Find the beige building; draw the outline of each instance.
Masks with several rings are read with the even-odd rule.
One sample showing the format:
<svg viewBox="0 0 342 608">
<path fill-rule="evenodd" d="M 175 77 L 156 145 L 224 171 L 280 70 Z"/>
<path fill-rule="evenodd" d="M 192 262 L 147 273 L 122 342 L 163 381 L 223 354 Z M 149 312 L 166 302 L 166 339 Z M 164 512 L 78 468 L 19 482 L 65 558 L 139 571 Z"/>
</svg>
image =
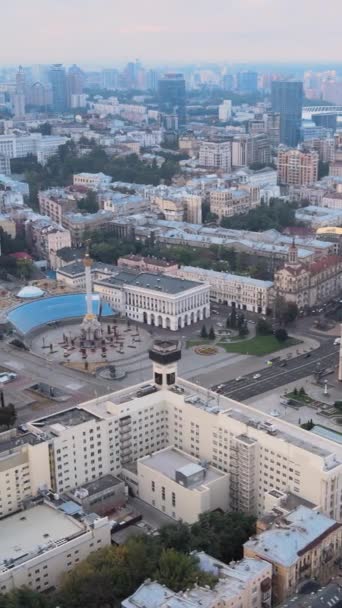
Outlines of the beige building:
<svg viewBox="0 0 342 608">
<path fill-rule="evenodd" d="M 92 189 L 96 190 L 102 188 L 107 188 L 112 180 L 111 176 L 106 175 L 102 173 L 89 173 L 84 172 L 73 175 L 73 184 L 76 186 L 82 186 L 88 189 Z"/>
<path fill-rule="evenodd" d="M 184 206 L 183 202 L 180 198 L 176 197 L 166 196 L 156 196 L 153 200 L 153 205 L 163 214 L 165 219 L 171 221 L 183 221 L 184 217 Z"/>
<path fill-rule="evenodd" d="M 133 253 L 129 255 L 118 258 L 117 263 L 118 268 L 123 269 L 129 269 L 136 270 L 140 272 L 165 273 L 172 274 L 179 268 L 177 263 L 154 257 L 134 255 Z"/>
<path fill-rule="evenodd" d="M 112 212 L 101 210 L 94 214 L 66 213 L 63 217 L 63 226 L 70 231 L 72 246 L 79 246 L 82 244 L 86 234 L 90 232 L 98 232 L 110 230 L 110 223 L 113 218 Z"/>
<path fill-rule="evenodd" d="M 182 608 L 269 608 L 271 604 L 271 586 L 272 568 L 270 564 L 263 560 L 246 558 L 228 565 L 203 552 L 194 552 L 193 555 L 198 559 L 199 567 L 202 571 L 208 572 L 216 576 L 218 580 L 212 589 L 196 585 L 185 593 L 181 592 L 177 593 L 156 582 L 147 580 L 136 590 L 134 594 L 122 602 L 122 608 L 168 608 L 172 606 Z"/>
<path fill-rule="evenodd" d="M 275 292 L 282 296 L 289 302 L 295 302 L 300 309 L 307 307 L 311 307 L 325 303 L 340 294 L 342 287 L 342 256 L 331 255 L 321 259 L 305 264 L 298 261 L 297 249 L 294 244 L 289 253 L 288 261 L 283 268 L 277 271 L 274 276 L 274 286 Z"/>
<path fill-rule="evenodd" d="M 36 505 L 0 521 L 0 593 L 4 594 L 24 586 L 30 590 L 43 592 L 59 586 L 63 574 L 70 571 L 90 554 L 103 547 L 110 545 L 110 526 L 107 517 L 100 518 L 93 520 L 80 516 L 76 508 L 76 516 L 69 515 L 67 505 L 51 496 L 51 500 L 43 499 Z"/>
<path fill-rule="evenodd" d="M 44 218 L 35 220 L 27 221 L 25 225 L 26 237 L 36 255 L 47 260 L 52 268 L 56 269 L 56 257 L 58 250 L 71 246 L 71 235 L 69 231 L 52 220 L 51 221 Z"/>
<path fill-rule="evenodd" d="M 244 557 L 263 559 L 271 563 L 273 568 L 273 601 L 277 603 L 294 594 L 299 584 L 311 579 L 325 583 L 330 580 L 335 561 L 341 557 L 342 551 L 342 525 L 318 512 L 313 511 L 305 506 L 300 506 L 291 513 L 277 519 L 272 528 L 261 533 L 257 537 L 246 542 L 244 546 Z"/>
<path fill-rule="evenodd" d="M 225 217 L 232 217 L 236 215 L 245 214 L 260 205 L 260 192 L 258 187 L 250 188 L 235 188 L 211 190 L 209 193 L 210 211 L 218 216 L 220 220 Z"/>
<path fill-rule="evenodd" d="M 329 175 L 331 176 L 338 177 L 342 177 L 342 160 L 336 160 L 330 164 L 329 169 Z"/>
<path fill-rule="evenodd" d="M 63 189 L 55 188 L 39 192 L 38 195 L 40 213 L 51 218 L 55 223 L 62 225 L 63 217 L 65 213 L 77 210 L 77 199 L 70 192 L 69 194 Z"/>
<path fill-rule="evenodd" d="M 330 439 L 316 435 L 280 418 L 275 419 L 270 415 L 221 395 L 219 401 L 216 394 L 177 377 L 177 361 L 180 355 L 179 351 L 167 348 L 170 342 L 161 341 L 160 349 L 149 351 L 154 363 L 153 381 L 157 390 L 151 393 L 151 388 L 140 384 L 87 402 L 80 406 L 28 423 L 29 430 L 50 444 L 51 488 L 59 493 L 83 484 L 107 473 L 118 475 L 122 474 L 134 493 L 139 495 L 144 479 L 137 480 L 137 460 L 168 447 L 173 447 L 199 462 L 206 463 L 226 475 L 229 509 L 261 515 L 265 512 L 265 495 L 271 490 L 292 494 L 315 504 L 322 513 L 338 521 L 342 521 L 342 446 Z"/>
<path fill-rule="evenodd" d="M 232 168 L 232 146 L 231 141 L 223 141 L 219 140 L 217 141 L 207 141 L 201 142 L 199 152 L 199 164 L 204 167 L 219 169 L 225 172 L 230 172 Z"/>
<path fill-rule="evenodd" d="M 319 158 L 316 151 L 307 152 L 303 152 L 297 149 L 289 149 L 281 146 L 278 150 L 278 184 L 286 186 L 301 186 L 314 184 L 318 179 L 318 164 Z"/>
<path fill-rule="evenodd" d="M 218 272 L 197 267 L 183 266 L 174 271 L 177 276 L 187 279 L 209 283 L 210 287 L 210 299 L 214 302 L 226 304 L 237 309 L 265 314 L 272 307 L 273 295 L 273 283 L 270 281 L 264 281 L 245 276 L 241 276 L 223 272 Z"/>
<path fill-rule="evenodd" d="M 0 434 L 0 518 L 7 516 L 23 508 L 25 501 L 37 494 L 39 490 L 50 488 L 50 478 L 49 455 L 48 444 L 34 434 L 17 435 L 15 430 L 11 430 Z"/>
<path fill-rule="evenodd" d="M 184 521 L 188 523 L 193 523 L 197 521 L 201 513 L 218 509 L 226 511 L 229 505 L 228 488 L 228 475 L 206 463 L 199 465 L 198 460 L 179 450 L 172 447 L 167 447 L 160 451 L 144 457 L 137 462 L 137 478 L 139 498 L 175 519 Z"/>
<path fill-rule="evenodd" d="M 334 192 L 326 192 L 323 197 L 321 202 L 321 206 L 326 208 L 342 210 L 342 192 L 338 192 L 332 191 Z"/>
</svg>

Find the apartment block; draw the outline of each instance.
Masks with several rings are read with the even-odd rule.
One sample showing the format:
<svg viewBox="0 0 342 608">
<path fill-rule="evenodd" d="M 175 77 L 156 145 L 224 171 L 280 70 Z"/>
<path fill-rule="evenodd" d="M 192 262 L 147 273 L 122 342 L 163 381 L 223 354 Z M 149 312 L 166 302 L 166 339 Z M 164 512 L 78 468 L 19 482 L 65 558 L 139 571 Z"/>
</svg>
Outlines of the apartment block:
<svg viewBox="0 0 342 608">
<path fill-rule="evenodd" d="M 232 217 L 236 215 L 246 214 L 260 204 L 260 192 L 258 188 L 254 186 L 253 193 L 246 188 L 235 188 L 211 190 L 209 193 L 210 211 L 218 216 L 220 220 L 225 217 Z"/>
<path fill-rule="evenodd" d="M 220 169 L 225 172 L 230 172 L 232 167 L 232 146 L 231 141 L 219 141 L 209 141 L 201 142 L 199 152 L 199 164 L 204 167 Z"/>
<path fill-rule="evenodd" d="M 273 293 L 273 283 L 270 281 L 264 281 L 245 276 L 240 276 L 222 272 L 218 272 L 197 267 L 182 266 L 175 271 L 173 270 L 169 271 L 180 277 L 187 279 L 209 283 L 210 287 L 210 299 L 214 302 L 226 304 L 237 309 L 265 314 L 267 310 L 272 307 Z"/>
<path fill-rule="evenodd" d="M 317 151 L 306 152 L 295 149 L 289 149 L 281 146 L 278 151 L 278 184 L 286 186 L 302 186 L 314 184 L 318 179 L 318 163 L 319 159 Z"/>
<path fill-rule="evenodd" d="M 277 603 L 294 594 L 300 583 L 312 579 L 325 583 L 330 579 L 335 560 L 341 558 L 342 546 L 342 525 L 323 514 L 312 510 L 304 506 L 300 506 L 291 513 L 279 518 L 270 529 L 263 532 L 244 544 L 244 557 L 264 559 L 271 563 L 273 568 L 273 591 L 274 601 Z"/>
<path fill-rule="evenodd" d="M 102 188 L 108 188 L 112 180 L 111 176 L 106 175 L 100 172 L 98 173 L 89 173 L 84 172 L 73 175 L 73 184 L 76 186 L 82 186 L 86 188 L 96 190 Z"/>
<path fill-rule="evenodd" d="M 70 571 L 90 554 L 103 547 L 110 545 L 110 525 L 106 516 L 93 519 L 83 515 L 77 504 L 70 501 L 65 503 L 50 494 L 50 500 L 42 497 L 22 512 L 11 515 L 0 522 L 0 534 L 1 538 L 0 555 L 0 592 L 4 594 L 24 586 L 33 591 L 43 592 L 59 586 L 62 575 Z"/>
<path fill-rule="evenodd" d="M 22 435 L 17 435 L 15 430 L 11 430 L 0 434 L 0 518 L 10 515 L 22 509 L 26 500 L 36 495 L 39 491 L 50 487 L 50 474 L 48 444 L 37 435 L 29 433 Z"/>
<path fill-rule="evenodd" d="M 39 207 L 40 213 L 49 217 L 55 222 L 62 225 L 63 217 L 65 213 L 71 212 L 77 210 L 77 199 L 80 198 L 63 188 L 52 188 L 45 191 L 40 191 L 38 194 Z"/>
<path fill-rule="evenodd" d="M 234 564 L 228 565 L 203 552 L 194 552 L 193 555 L 198 559 L 200 569 L 216 576 L 218 580 L 213 589 L 203 588 L 197 585 L 192 589 L 185 592 L 176 593 L 154 581 L 146 581 L 136 590 L 134 594 L 122 602 L 122 608 L 166 608 L 173 606 L 180 608 L 222 608 L 228 606 L 232 608 L 268 608 L 271 604 L 271 587 L 272 567 L 266 561 L 246 558 Z"/>
</svg>

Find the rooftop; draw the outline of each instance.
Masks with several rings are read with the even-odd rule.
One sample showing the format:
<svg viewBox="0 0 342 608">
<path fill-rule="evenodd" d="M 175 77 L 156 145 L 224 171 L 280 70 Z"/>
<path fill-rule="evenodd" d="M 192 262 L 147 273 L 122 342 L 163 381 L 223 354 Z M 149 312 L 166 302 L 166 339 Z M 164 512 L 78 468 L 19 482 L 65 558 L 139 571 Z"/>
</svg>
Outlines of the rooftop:
<svg viewBox="0 0 342 608">
<path fill-rule="evenodd" d="M 269 288 L 273 286 L 273 282 L 256 279 L 249 276 L 235 275 L 230 273 L 214 271 L 212 270 L 189 266 L 182 266 L 181 271 L 198 274 L 206 277 L 215 279 L 225 281 L 241 283 L 248 285 L 253 285 L 254 287 L 265 288 Z"/>
<path fill-rule="evenodd" d="M 43 431 L 50 431 L 52 434 L 57 435 L 66 428 L 75 426 L 93 420 L 97 420 L 95 414 L 81 408 L 76 407 L 74 408 L 65 410 L 47 417 L 38 419 L 33 421 L 32 424 Z"/>
<path fill-rule="evenodd" d="M 278 523 L 278 527 L 273 529 L 267 530 L 259 535 L 256 539 L 252 539 L 246 542 L 244 546 L 253 550 L 260 557 L 283 565 L 289 567 L 297 562 L 298 557 L 305 553 L 313 543 L 317 544 L 326 536 L 342 525 L 322 514 L 314 511 L 302 505 L 300 505 L 296 510 L 286 516 Z"/>
<path fill-rule="evenodd" d="M 187 454 L 171 447 L 143 458 L 138 461 L 138 469 L 140 461 L 145 466 L 158 471 L 170 479 L 176 482 L 176 471 L 180 472 L 185 476 L 190 476 L 198 473 L 205 468 L 198 464 L 198 462 Z M 196 490 L 200 490 L 201 487 L 224 476 L 224 474 L 212 467 L 205 467 L 206 475 L 197 482 L 195 482 L 187 489 Z"/>
<path fill-rule="evenodd" d="M 144 272 L 142 273 L 138 273 L 123 271 L 113 277 L 100 282 L 100 284 L 113 285 L 129 285 L 162 292 L 164 293 L 175 294 L 192 289 L 201 285 L 199 282 L 196 282 L 160 274 Z"/>
<path fill-rule="evenodd" d="M 91 496 L 124 482 L 113 475 L 108 474 L 101 477 L 94 481 L 88 483 L 82 484 L 81 488 L 87 490 L 89 496 Z"/>
<path fill-rule="evenodd" d="M 41 439 L 34 434 L 29 432 L 24 434 L 17 434 L 11 431 L 9 433 L 8 431 L 0 434 L 0 454 L 11 450 L 15 451 L 18 447 L 29 444 L 30 445 L 35 445 L 41 442 Z"/>
<path fill-rule="evenodd" d="M 29 559 L 29 554 L 33 554 L 37 552 L 41 549 L 46 548 L 56 542 L 81 533 L 85 526 L 60 511 L 46 504 L 42 504 L 10 516 L 0 521 L 0 536 L 1 540 L 0 549 L 0 568 L 8 566 L 11 559 L 15 562 Z"/>
</svg>

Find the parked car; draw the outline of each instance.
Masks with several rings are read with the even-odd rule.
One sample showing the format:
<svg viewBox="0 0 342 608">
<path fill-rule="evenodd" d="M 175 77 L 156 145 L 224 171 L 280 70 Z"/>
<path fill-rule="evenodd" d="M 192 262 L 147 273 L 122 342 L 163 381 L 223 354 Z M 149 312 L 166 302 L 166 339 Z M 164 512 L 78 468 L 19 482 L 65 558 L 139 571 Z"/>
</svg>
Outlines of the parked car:
<svg viewBox="0 0 342 608">
<path fill-rule="evenodd" d="M 2 372 L 4 373 L 0 373 L 0 384 L 5 384 L 12 381 L 16 379 L 17 376 L 18 375 L 12 372 Z"/>
<path fill-rule="evenodd" d="M 257 373 L 253 375 L 253 379 L 257 379 L 261 377 L 261 374 L 259 373 Z"/>
</svg>

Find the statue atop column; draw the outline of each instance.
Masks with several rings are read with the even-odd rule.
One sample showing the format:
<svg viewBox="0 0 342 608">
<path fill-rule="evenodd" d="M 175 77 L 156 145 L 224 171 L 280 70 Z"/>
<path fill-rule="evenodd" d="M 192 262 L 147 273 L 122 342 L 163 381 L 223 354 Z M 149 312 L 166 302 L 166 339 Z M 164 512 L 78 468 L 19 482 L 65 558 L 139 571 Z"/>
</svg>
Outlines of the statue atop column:
<svg viewBox="0 0 342 608">
<path fill-rule="evenodd" d="M 81 325 L 81 331 L 85 338 L 90 335 L 95 338 L 99 337 L 101 330 L 101 325 L 97 318 L 96 314 L 93 311 L 93 302 L 92 279 L 92 274 L 91 272 L 93 261 L 90 256 L 90 242 L 89 239 L 86 243 L 86 249 L 85 256 L 83 261 L 85 270 L 86 298 L 86 307 L 87 311 Z"/>
</svg>

